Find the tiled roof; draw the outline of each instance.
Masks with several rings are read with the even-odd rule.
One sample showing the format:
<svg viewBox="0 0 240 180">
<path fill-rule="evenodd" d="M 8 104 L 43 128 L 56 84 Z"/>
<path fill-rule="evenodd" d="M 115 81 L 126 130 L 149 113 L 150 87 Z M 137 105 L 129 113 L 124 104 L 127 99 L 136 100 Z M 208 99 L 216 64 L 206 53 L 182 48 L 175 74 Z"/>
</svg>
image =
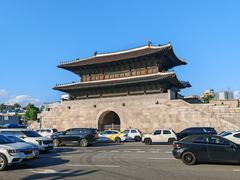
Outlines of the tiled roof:
<svg viewBox="0 0 240 180">
<path fill-rule="evenodd" d="M 112 62 L 116 61 L 129 59 L 139 57 L 156 53 L 161 52 L 165 50 L 170 49 L 172 48 L 171 44 L 165 44 L 167 45 L 155 46 L 149 45 L 127 50 L 115 52 L 111 53 L 97 54 L 94 56 L 84 59 L 79 59 L 67 62 L 64 62 L 59 65 L 58 66 L 58 67 L 67 69 L 72 67 L 88 65 L 92 64 L 96 64 L 103 63 Z M 186 64 L 187 63 L 179 59 L 177 59 L 179 65 L 184 64 Z"/>
</svg>

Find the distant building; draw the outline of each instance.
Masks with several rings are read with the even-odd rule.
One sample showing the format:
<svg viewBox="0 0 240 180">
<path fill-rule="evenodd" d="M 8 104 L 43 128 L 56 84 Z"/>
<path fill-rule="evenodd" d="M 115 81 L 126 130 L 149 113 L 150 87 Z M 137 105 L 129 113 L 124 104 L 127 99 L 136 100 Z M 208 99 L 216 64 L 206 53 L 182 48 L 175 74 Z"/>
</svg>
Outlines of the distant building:
<svg viewBox="0 0 240 180">
<path fill-rule="evenodd" d="M 214 98 L 216 99 L 221 100 L 233 100 L 234 99 L 233 92 L 231 91 L 223 91 L 216 94 L 218 95 Z"/>
<path fill-rule="evenodd" d="M 11 114 L 7 113 L 0 113 L 0 125 L 8 124 L 12 124 L 12 123 L 16 124 L 20 123 L 20 116 L 16 116 L 15 114 L 9 113 Z"/>
</svg>

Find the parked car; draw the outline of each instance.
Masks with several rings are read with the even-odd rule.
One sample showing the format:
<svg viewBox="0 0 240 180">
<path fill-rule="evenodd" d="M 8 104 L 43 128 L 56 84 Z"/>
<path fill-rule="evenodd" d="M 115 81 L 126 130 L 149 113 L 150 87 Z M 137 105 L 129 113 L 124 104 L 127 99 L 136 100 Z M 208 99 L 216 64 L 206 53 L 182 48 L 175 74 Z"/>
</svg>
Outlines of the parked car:
<svg viewBox="0 0 240 180">
<path fill-rule="evenodd" d="M 171 144 L 178 139 L 177 138 L 177 137 L 174 131 L 170 129 L 159 129 L 155 130 L 152 134 L 147 134 L 143 135 L 142 140 L 142 142 L 146 144 L 147 145 L 151 145 L 153 143 L 167 143 Z"/>
<path fill-rule="evenodd" d="M 14 136 L 18 137 L 22 139 L 26 142 L 32 143 L 38 145 L 39 148 L 41 152 L 45 152 L 50 150 L 53 149 L 53 143 L 52 139 L 51 139 L 47 137 L 42 137 L 41 135 L 34 131 L 26 129 L 0 129 L 0 134 L 8 136 Z"/>
<path fill-rule="evenodd" d="M 126 135 L 116 130 L 105 130 L 101 132 L 100 132 L 98 137 L 100 140 L 100 141 L 102 140 L 103 142 L 105 138 L 106 141 L 116 142 L 119 143 L 125 141 L 126 139 Z"/>
<path fill-rule="evenodd" d="M 7 137 L 13 141 L 17 143 L 23 143 L 31 146 L 31 149 L 32 147 L 34 157 L 40 156 L 39 155 L 39 150 L 40 152 L 38 145 L 31 143 L 25 141 L 15 136 L 5 136 Z"/>
<path fill-rule="evenodd" d="M 136 129 L 126 129 L 128 130 L 123 130 L 125 131 L 121 132 L 127 136 L 127 140 L 130 140 L 141 141 L 142 137 L 142 134 L 140 130 Z"/>
<path fill-rule="evenodd" d="M 38 132 L 41 136 L 45 137 L 49 137 L 49 138 L 54 134 L 52 133 L 56 133 L 58 131 L 56 129 L 46 128 L 42 128 L 44 129 L 39 129 L 35 131 Z"/>
<path fill-rule="evenodd" d="M 240 131 L 226 131 L 223 133 L 221 133 L 221 136 L 237 144 L 240 144 Z"/>
<path fill-rule="evenodd" d="M 97 129 L 87 128 L 71 128 L 73 129 L 69 129 L 61 133 L 57 133 L 52 135 L 53 142 L 54 146 L 58 147 L 59 146 L 65 144 L 69 144 L 78 143 L 79 146 L 84 147 L 88 146 L 94 143 L 96 140 L 98 136 L 96 130 Z"/>
<path fill-rule="evenodd" d="M 3 135 L 0 135 L 0 171 L 5 169 L 6 167 L 11 165 L 20 163 L 25 160 L 30 159 L 31 159 L 34 157 L 33 152 L 30 145 L 23 143 L 18 142 L 16 143 L 10 139 Z"/>
<path fill-rule="evenodd" d="M 22 124 L 10 123 L 6 123 L 8 124 L 4 124 L 0 126 L 0 128 L 26 128 L 26 125 Z"/>
<path fill-rule="evenodd" d="M 186 129 L 185 129 L 182 131 L 178 133 L 177 132 L 177 136 L 178 140 L 179 140 L 187 136 L 192 135 L 205 134 L 216 135 L 217 133 L 215 129 L 210 127 L 191 127 Z"/>
<path fill-rule="evenodd" d="M 205 162 L 213 162 L 236 163 L 240 163 L 240 146 L 237 144 L 220 136 L 216 135 L 210 135 L 204 134 L 206 135 L 191 135 L 173 143 L 173 148 L 172 153 L 175 158 L 183 160 L 182 161 L 182 162 L 188 165 L 192 165 L 196 163 Z"/>
</svg>

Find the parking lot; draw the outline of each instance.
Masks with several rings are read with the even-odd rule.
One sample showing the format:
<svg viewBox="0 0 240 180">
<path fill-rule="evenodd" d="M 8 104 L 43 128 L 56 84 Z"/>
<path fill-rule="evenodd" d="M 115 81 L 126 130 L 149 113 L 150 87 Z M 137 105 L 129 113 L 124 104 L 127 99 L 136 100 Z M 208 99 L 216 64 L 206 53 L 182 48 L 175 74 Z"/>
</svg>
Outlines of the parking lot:
<svg viewBox="0 0 240 180">
<path fill-rule="evenodd" d="M 191 166 L 184 165 L 181 161 L 174 159 L 171 153 L 172 145 L 154 145 L 148 146 L 141 143 L 129 142 L 119 144 L 103 143 L 95 144 L 94 146 L 85 148 L 69 146 L 65 146 L 54 149 L 51 153 L 41 154 L 39 158 L 29 162 L 25 165 L 21 165 L 16 167 L 10 167 L 5 171 L 0 172 L 1 179 L 21 179 L 25 180 L 30 179 L 57 179 L 61 178 L 68 179 L 105 179 L 103 180 L 118 179 L 166 179 L 211 179 L 224 180 L 229 179 L 240 180 L 240 165 L 216 164 L 202 164 Z"/>
</svg>

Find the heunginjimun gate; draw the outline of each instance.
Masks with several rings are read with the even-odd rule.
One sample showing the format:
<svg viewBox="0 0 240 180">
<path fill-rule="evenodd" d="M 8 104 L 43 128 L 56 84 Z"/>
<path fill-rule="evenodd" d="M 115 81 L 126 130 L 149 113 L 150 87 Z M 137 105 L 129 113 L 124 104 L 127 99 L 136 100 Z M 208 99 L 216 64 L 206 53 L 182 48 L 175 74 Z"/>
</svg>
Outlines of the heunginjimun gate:
<svg viewBox="0 0 240 180">
<path fill-rule="evenodd" d="M 166 93 L 171 89 L 172 98 L 177 99 L 179 95 L 178 93 L 182 88 L 191 87 L 190 82 L 179 81 L 174 71 L 170 71 L 176 66 L 183 65 L 187 63 L 176 57 L 173 51 L 172 45 L 170 44 L 154 46 L 150 43 L 144 46 L 117 52 L 100 54 L 95 51 L 94 56 L 84 59 L 78 59 L 68 62 L 61 63 L 58 67 L 68 70 L 76 74 L 80 77 L 80 81 L 67 84 L 59 84 L 54 87 L 55 90 L 58 90 L 69 94 L 72 101 L 76 100 L 96 98 L 115 97 L 123 96 L 144 95 L 156 93 Z M 112 111 L 105 111 L 100 117 L 98 121 L 98 128 L 102 130 L 110 128 L 113 129 L 120 129 L 120 120 L 118 114 Z"/>
</svg>

